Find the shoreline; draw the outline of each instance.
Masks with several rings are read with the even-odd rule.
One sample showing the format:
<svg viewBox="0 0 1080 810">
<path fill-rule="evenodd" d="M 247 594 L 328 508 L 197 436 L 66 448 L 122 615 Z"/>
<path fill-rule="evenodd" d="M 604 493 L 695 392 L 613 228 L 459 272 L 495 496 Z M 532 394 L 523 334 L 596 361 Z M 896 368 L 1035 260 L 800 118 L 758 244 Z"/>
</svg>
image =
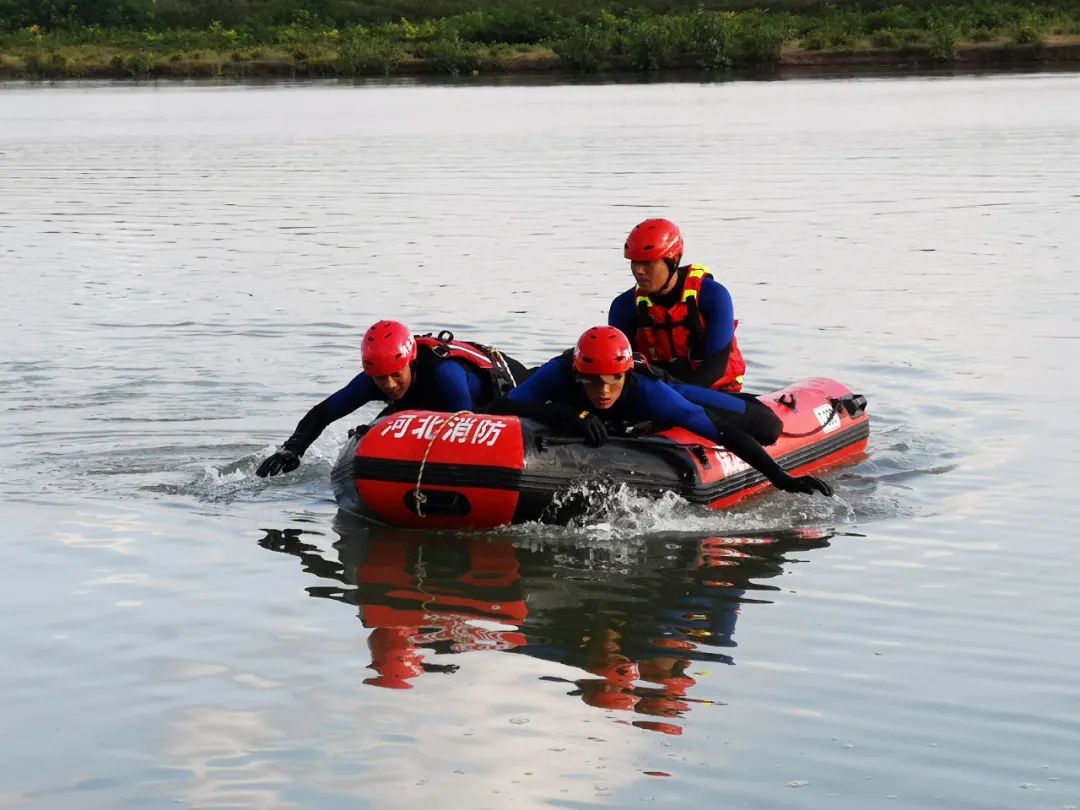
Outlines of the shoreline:
<svg viewBox="0 0 1080 810">
<path fill-rule="evenodd" d="M 446 71 L 427 59 L 405 58 L 389 74 L 360 76 L 344 74 L 333 61 L 313 61 L 291 58 L 267 59 L 207 58 L 183 61 L 170 56 L 146 63 L 136 72 L 120 51 L 107 51 L 102 59 L 82 61 L 73 66 L 70 55 L 36 62 L 0 51 L 0 80 L 52 81 L 58 79 L 124 80 L 214 78 L 236 79 L 255 78 L 283 78 L 300 79 L 406 77 L 424 78 L 476 76 L 489 77 L 535 75 L 559 79 L 647 77 L 700 75 L 735 78 L 775 74 L 792 75 L 825 73 L 858 75 L 864 72 L 891 68 L 898 72 L 947 71 L 951 69 L 1080 68 L 1080 35 L 1050 37 L 1045 44 L 987 43 L 958 44 L 952 58 L 945 60 L 935 57 L 928 49 L 915 47 L 899 49 L 859 48 L 840 50 L 808 50 L 795 46 L 785 47 L 775 63 L 705 72 L 698 68 L 670 68 L 648 72 L 616 68 L 586 74 L 566 68 L 552 49 L 540 46 L 493 58 L 490 63 L 468 72 Z"/>
<path fill-rule="evenodd" d="M 924 68 L 933 66 L 942 68 L 979 66 L 988 68 L 1031 65 L 1080 66 L 1080 35 L 1061 35 L 1048 37 L 1045 43 L 1021 44 L 1013 42 L 995 43 L 959 43 L 951 59 L 941 60 L 934 57 L 928 49 L 854 49 L 830 51 L 809 51 L 799 48 L 793 48 L 781 53 L 779 66 L 784 68 L 866 66 L 887 66 Z"/>
</svg>

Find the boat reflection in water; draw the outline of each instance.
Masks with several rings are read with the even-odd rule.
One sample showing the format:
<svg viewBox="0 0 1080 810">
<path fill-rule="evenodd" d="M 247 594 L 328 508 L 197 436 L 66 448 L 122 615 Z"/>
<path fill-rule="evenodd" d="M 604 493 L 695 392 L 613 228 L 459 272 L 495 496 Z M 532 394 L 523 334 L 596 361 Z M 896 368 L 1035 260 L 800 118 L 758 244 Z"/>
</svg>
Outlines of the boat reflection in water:
<svg viewBox="0 0 1080 810">
<path fill-rule="evenodd" d="M 299 557 L 307 571 L 336 584 L 307 587 L 309 595 L 354 604 L 369 635 L 372 674 L 363 682 L 380 688 L 407 689 L 425 673 L 451 674 L 459 670 L 453 656 L 475 651 L 505 651 L 580 668 L 582 677 L 566 681 L 568 693 L 597 708 L 634 713 L 633 725 L 670 734 L 683 732 L 678 722 L 696 704 L 713 702 L 693 696 L 695 663 L 731 664 L 736 623 L 742 604 L 764 602 L 780 587 L 768 582 L 805 551 L 827 546 L 833 531 L 812 528 L 741 536 L 657 534 L 594 545 L 584 538 L 492 535 L 445 536 L 407 530 L 353 525 L 339 520 L 333 556 L 306 540 L 302 529 L 268 530 L 260 546 Z"/>
</svg>

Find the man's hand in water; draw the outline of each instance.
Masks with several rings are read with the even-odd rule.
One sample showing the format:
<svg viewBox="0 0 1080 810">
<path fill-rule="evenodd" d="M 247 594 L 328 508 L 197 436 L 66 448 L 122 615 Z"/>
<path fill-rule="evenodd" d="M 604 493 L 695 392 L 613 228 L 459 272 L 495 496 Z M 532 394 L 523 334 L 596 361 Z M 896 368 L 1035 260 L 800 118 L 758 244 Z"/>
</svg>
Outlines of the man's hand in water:
<svg viewBox="0 0 1080 810">
<path fill-rule="evenodd" d="M 815 492 L 828 497 L 834 495 L 833 490 L 827 483 L 820 479 L 809 475 L 801 476 L 788 476 L 787 480 L 781 485 L 777 484 L 779 488 L 786 492 L 806 494 L 814 494 Z"/>
<path fill-rule="evenodd" d="M 273 476 L 282 473 L 287 473 L 296 469 L 300 463 L 299 457 L 295 452 L 288 450 L 282 450 L 273 454 L 262 462 L 255 472 L 257 476 L 262 477 Z"/>
</svg>

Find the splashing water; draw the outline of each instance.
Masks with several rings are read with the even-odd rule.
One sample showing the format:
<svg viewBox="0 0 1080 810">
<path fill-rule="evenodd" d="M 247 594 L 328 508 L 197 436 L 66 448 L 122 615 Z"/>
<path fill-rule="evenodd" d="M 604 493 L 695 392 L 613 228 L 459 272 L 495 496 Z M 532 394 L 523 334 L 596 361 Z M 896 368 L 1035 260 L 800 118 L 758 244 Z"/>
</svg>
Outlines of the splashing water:
<svg viewBox="0 0 1080 810">
<path fill-rule="evenodd" d="M 860 516 L 855 507 L 839 495 L 831 499 L 773 493 L 753 499 L 730 510 L 720 511 L 689 503 L 674 492 L 668 492 L 658 497 L 644 495 L 624 484 L 608 487 L 589 481 L 578 483 L 556 497 L 554 508 L 559 509 L 569 505 L 579 508 L 579 513 L 562 525 L 533 523 L 504 529 L 506 533 L 525 539 L 532 537 L 547 543 L 557 538 L 583 540 L 592 545 L 603 545 L 641 536 L 668 532 L 734 534 L 801 527 L 831 526 L 854 523 Z"/>
</svg>

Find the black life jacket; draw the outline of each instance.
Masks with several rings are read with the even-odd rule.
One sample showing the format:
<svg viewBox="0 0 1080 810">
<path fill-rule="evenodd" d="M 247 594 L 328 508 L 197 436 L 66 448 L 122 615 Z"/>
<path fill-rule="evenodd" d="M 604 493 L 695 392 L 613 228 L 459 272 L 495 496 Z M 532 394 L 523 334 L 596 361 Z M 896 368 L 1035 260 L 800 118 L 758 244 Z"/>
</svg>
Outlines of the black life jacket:
<svg viewBox="0 0 1080 810">
<path fill-rule="evenodd" d="M 615 435 L 623 435 L 630 432 L 636 425 L 633 418 L 635 401 L 638 395 L 638 373 L 652 374 L 651 370 L 638 371 L 637 362 L 634 369 L 627 373 L 623 391 L 611 408 L 602 411 L 595 408 L 585 393 L 582 385 L 576 381 L 577 373 L 573 366 L 574 349 L 569 349 L 560 356 L 560 365 L 567 377 L 572 391 L 570 405 L 579 411 L 586 410 L 594 414 L 603 421 L 609 432 Z"/>
</svg>

